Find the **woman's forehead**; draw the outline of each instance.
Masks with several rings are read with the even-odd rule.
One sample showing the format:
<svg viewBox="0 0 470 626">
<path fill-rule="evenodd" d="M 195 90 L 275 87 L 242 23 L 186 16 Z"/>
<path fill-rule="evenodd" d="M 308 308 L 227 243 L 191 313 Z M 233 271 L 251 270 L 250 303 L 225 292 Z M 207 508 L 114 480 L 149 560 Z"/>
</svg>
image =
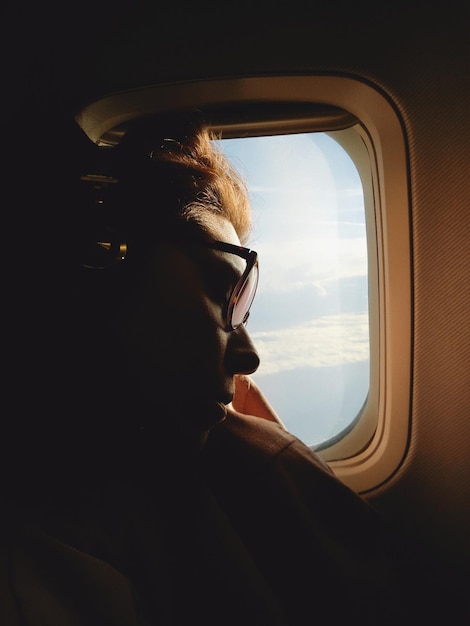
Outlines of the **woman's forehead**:
<svg viewBox="0 0 470 626">
<path fill-rule="evenodd" d="M 178 268 L 178 278 L 182 278 L 183 274 L 189 275 L 195 271 L 202 272 L 201 277 L 208 273 L 213 275 L 214 271 L 221 277 L 229 278 L 233 280 L 240 277 L 247 262 L 236 255 L 229 254 L 205 246 L 193 245 L 198 241 L 218 241 L 240 246 L 240 240 L 232 223 L 224 217 L 216 214 L 207 213 L 199 216 L 197 220 L 192 221 L 191 236 L 184 230 L 180 241 L 176 232 L 172 239 L 167 241 L 163 240 L 153 248 L 150 257 L 150 265 L 153 269 L 152 274 L 157 269 L 157 273 L 164 275 L 168 273 L 168 263 L 172 266 L 172 281 L 176 280 L 176 268 Z"/>
<path fill-rule="evenodd" d="M 240 245 L 240 240 L 232 223 L 224 217 L 212 213 L 208 213 L 203 215 L 199 223 L 205 237 L 212 241 L 224 242 L 238 246 Z M 205 248 L 197 252 L 197 257 L 201 258 L 201 254 L 208 261 L 210 261 L 209 265 L 203 264 L 206 270 L 214 272 L 215 263 L 219 267 L 218 272 L 221 277 L 232 278 L 239 277 L 243 272 L 246 262 L 237 256 L 208 248 Z"/>
</svg>

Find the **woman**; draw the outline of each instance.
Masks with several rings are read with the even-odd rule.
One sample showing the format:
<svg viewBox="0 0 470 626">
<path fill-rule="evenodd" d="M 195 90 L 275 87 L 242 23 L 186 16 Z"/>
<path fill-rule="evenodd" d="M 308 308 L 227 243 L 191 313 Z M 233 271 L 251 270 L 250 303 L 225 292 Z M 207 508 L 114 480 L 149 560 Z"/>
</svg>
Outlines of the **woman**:
<svg viewBox="0 0 470 626">
<path fill-rule="evenodd" d="M 45 209 L 30 212 L 22 241 L 28 243 L 19 261 L 22 288 L 10 302 L 11 323 L 23 328 L 9 344 L 12 362 L 9 390 L 15 395 L 4 457 L 10 470 L 4 489 L 2 623 L 59 625 L 120 624 L 212 624 L 295 625 L 324 619 L 333 624 L 360 618 L 362 623 L 403 624 L 402 601 L 389 548 L 393 547 L 378 515 L 361 498 L 345 487 L 307 447 L 287 432 L 256 387 L 246 377 L 258 367 L 259 358 L 245 327 L 258 281 L 258 254 L 246 247 L 250 229 L 250 211 L 246 186 L 216 147 L 208 130 L 196 114 L 173 114 L 135 123 L 115 149 L 96 148 L 71 122 L 60 133 L 66 149 L 57 151 L 53 164 L 37 164 L 35 197 L 47 200 Z"/>
</svg>

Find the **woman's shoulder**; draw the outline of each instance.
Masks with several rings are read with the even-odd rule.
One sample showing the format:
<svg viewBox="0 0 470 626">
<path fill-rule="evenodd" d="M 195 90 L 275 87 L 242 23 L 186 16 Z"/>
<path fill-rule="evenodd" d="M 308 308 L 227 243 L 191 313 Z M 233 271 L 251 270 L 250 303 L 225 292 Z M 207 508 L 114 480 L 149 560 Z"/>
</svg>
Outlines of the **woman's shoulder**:
<svg viewBox="0 0 470 626">
<path fill-rule="evenodd" d="M 260 471 L 264 468 L 286 465 L 290 466 L 309 467 L 332 476 L 332 472 L 324 461 L 304 443 L 288 431 L 281 423 L 260 417 L 241 413 L 230 409 L 227 413 L 227 417 L 211 430 L 203 454 L 205 463 L 216 463 L 221 468 L 231 466 L 235 463 L 239 472 L 245 467 L 248 471 Z"/>
</svg>

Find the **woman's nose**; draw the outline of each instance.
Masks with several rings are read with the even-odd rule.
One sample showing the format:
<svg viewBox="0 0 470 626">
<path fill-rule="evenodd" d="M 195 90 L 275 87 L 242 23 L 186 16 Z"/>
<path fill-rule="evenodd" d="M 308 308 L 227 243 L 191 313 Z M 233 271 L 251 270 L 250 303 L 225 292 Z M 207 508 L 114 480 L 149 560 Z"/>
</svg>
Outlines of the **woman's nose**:
<svg viewBox="0 0 470 626">
<path fill-rule="evenodd" d="M 260 359 L 257 351 L 244 325 L 241 325 L 235 330 L 231 332 L 226 353 L 226 365 L 230 374 L 251 374 L 257 370 L 260 363 Z"/>
</svg>

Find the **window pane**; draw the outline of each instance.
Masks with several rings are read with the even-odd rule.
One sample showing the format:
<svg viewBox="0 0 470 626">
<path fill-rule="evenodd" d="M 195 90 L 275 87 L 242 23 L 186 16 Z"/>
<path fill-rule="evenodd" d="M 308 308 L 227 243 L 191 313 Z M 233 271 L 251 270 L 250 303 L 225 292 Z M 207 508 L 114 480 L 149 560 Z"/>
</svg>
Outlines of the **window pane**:
<svg viewBox="0 0 470 626">
<path fill-rule="evenodd" d="M 261 365 L 253 377 L 289 429 L 309 445 L 318 446 L 351 426 L 365 402 L 369 388 L 369 343 L 367 250 L 364 199 L 360 178 L 354 163 L 342 147 L 326 133 L 303 133 L 299 134 L 221 140 L 221 145 L 234 166 L 242 173 L 248 184 L 253 212 L 253 229 L 249 245 L 259 252 L 260 282 L 250 317 L 248 329 L 260 354 Z"/>
</svg>

